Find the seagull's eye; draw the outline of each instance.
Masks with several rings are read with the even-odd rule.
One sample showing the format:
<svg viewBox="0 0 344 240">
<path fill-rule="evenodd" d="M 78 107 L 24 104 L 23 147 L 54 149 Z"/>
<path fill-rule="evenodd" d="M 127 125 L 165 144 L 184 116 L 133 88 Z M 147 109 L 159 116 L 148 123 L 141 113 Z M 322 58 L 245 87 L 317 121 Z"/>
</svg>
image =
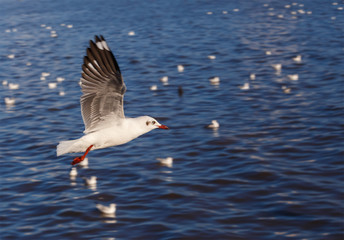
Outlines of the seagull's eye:
<svg viewBox="0 0 344 240">
<path fill-rule="evenodd" d="M 147 127 L 148 126 L 150 122 L 148 120 L 146 123 Z"/>
<path fill-rule="evenodd" d="M 157 121 L 152 121 L 153 126 L 156 122 Z"/>
</svg>

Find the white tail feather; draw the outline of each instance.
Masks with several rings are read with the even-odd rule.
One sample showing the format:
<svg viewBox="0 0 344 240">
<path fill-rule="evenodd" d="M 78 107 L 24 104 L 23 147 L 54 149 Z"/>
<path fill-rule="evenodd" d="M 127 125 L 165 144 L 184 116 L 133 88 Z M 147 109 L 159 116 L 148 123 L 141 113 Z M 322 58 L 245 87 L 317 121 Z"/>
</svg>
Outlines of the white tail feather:
<svg viewBox="0 0 344 240">
<path fill-rule="evenodd" d="M 62 141 L 57 145 L 56 152 L 57 156 L 59 156 L 67 153 L 74 152 L 76 151 L 72 150 L 71 150 L 73 146 L 77 141 L 78 139 L 77 140 L 63 141 Z"/>
</svg>

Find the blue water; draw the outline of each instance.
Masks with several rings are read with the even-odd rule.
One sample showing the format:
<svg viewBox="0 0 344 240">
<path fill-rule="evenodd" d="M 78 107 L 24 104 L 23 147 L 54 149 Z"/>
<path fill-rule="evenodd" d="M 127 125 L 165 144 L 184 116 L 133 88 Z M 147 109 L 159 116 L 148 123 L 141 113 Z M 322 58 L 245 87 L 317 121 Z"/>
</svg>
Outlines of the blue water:
<svg viewBox="0 0 344 240">
<path fill-rule="evenodd" d="M 344 239 L 343 167 L 344 143 L 344 2 L 299 0 L 295 6 L 289 1 L 93 1 L 1 0 L 0 75 L 0 239 Z M 78 175 L 74 180 L 69 177 L 70 163 L 79 154 L 56 157 L 55 148 L 59 141 L 81 137 L 84 128 L 80 113 L 79 99 L 81 94 L 79 84 L 82 60 L 90 39 L 102 33 L 115 54 L 120 66 L 128 89 L 125 98 L 125 112 L 127 116 L 151 115 L 170 127 L 169 131 L 155 130 L 125 145 L 94 151 L 89 154 L 89 168 L 77 167 Z M 106 204 L 117 203 L 116 216 L 104 216 L 96 208 L 96 203 Z M 158 165 L 156 157 L 174 157 L 173 167 Z M 97 175 L 98 180 L 96 188 L 85 186 L 83 178 Z M 203 128 L 214 118 L 221 124 L 218 130 Z M 66 78 L 53 89 L 48 89 L 48 83 L 56 82 L 57 76 Z M 21 84 L 18 90 L 10 90 L 2 81 Z M 208 78 L 218 76 L 221 80 L 219 85 L 210 85 Z M 5 104 L 4 97 L 15 98 L 15 104 L 11 106 Z M 163 85 L 159 80 L 163 76 L 169 76 L 169 85 Z M 270 65 L 282 64 L 282 70 L 279 74 Z M 291 74 L 299 74 L 299 80 L 293 81 L 287 77 Z M 51 73 L 45 80 L 39 80 L 43 71 Z M 292 58 L 300 54 L 302 63 L 293 62 Z M 184 73 L 176 71 L 179 64 L 185 65 Z M 183 87 L 184 95 L 178 96 L 178 86 Z M 250 84 L 250 90 L 239 89 L 246 83 Z M 50 37 L 50 31 L 57 31 L 57 38 Z M 159 87 L 156 92 L 148 89 L 155 84 Z M 248 79 L 252 72 L 257 76 L 255 80 Z M 207 55 L 215 55 L 217 59 L 209 60 Z M 136 36 L 128 36 L 129 31 L 134 31 Z"/>
</svg>

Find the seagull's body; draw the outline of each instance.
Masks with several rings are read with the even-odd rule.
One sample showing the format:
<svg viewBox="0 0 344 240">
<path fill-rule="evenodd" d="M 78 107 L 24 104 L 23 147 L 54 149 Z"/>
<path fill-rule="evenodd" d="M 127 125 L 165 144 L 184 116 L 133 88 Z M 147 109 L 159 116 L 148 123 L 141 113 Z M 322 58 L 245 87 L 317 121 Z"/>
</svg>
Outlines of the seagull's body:
<svg viewBox="0 0 344 240">
<path fill-rule="evenodd" d="M 249 90 L 250 88 L 250 84 L 249 83 L 245 83 L 244 85 L 238 87 L 242 90 Z"/>
<path fill-rule="evenodd" d="M 168 83 L 168 76 L 163 76 L 165 77 L 160 78 L 160 81 L 163 83 Z"/>
<path fill-rule="evenodd" d="M 11 83 L 8 84 L 9 89 L 14 90 L 20 89 L 19 88 L 19 84 Z"/>
<path fill-rule="evenodd" d="M 151 91 L 156 91 L 158 89 L 157 85 L 152 85 L 150 88 Z"/>
<path fill-rule="evenodd" d="M 90 48 L 87 49 L 87 56 L 84 57 L 84 63 L 82 66 L 83 71 L 81 81 L 81 86 L 83 94 L 80 99 L 81 111 L 85 127 L 84 136 L 76 140 L 64 141 L 60 142 L 57 148 L 57 156 L 68 153 L 81 152 L 86 151 L 83 156 L 75 158 L 72 164 L 77 164 L 83 160 L 89 151 L 124 144 L 156 128 L 168 129 L 166 126 L 161 124 L 153 118 L 148 116 L 143 116 L 135 118 L 127 118 L 124 116 L 123 103 L 123 98 L 126 88 L 117 62 L 113 54 L 109 48 L 104 38 L 96 36 L 94 42 L 90 40 Z"/>
<path fill-rule="evenodd" d="M 216 76 L 214 77 L 209 78 L 210 83 L 216 85 L 218 85 L 220 82 L 220 78 Z"/>
<path fill-rule="evenodd" d="M 134 31 L 130 31 L 129 33 L 128 31 L 128 36 L 135 36 L 135 32 Z"/>
<path fill-rule="evenodd" d="M 58 77 L 56 78 L 57 82 L 61 82 L 65 80 L 66 79 L 62 77 Z"/>
<path fill-rule="evenodd" d="M 156 158 L 156 160 L 157 160 L 162 164 L 160 165 L 166 166 L 171 168 L 173 164 L 173 159 L 172 157 L 168 157 L 166 158 Z"/>
<path fill-rule="evenodd" d="M 51 83 L 49 83 L 48 86 L 50 89 L 53 89 L 57 87 L 57 83 L 55 82 Z"/>
<path fill-rule="evenodd" d="M 301 55 L 297 55 L 297 56 L 293 58 L 293 62 L 294 61 L 298 63 L 300 63 L 302 60 L 302 56 Z"/>
<path fill-rule="evenodd" d="M 282 69 L 282 64 L 272 64 L 271 66 L 278 72 L 280 72 Z"/>
<path fill-rule="evenodd" d="M 288 75 L 288 77 L 290 80 L 297 81 L 299 79 L 299 75 L 297 74 L 290 74 L 292 75 Z"/>
<path fill-rule="evenodd" d="M 220 126 L 217 120 L 212 120 L 210 125 L 207 126 L 207 128 L 216 129 L 218 129 Z"/>
<path fill-rule="evenodd" d="M 97 177 L 96 176 L 92 176 L 89 178 L 84 178 L 85 184 L 90 186 L 91 185 L 96 185 L 97 183 Z"/>
<path fill-rule="evenodd" d="M 291 88 L 289 88 L 286 86 L 282 86 L 282 89 L 284 93 L 289 94 L 291 92 Z"/>
<path fill-rule="evenodd" d="M 108 206 L 105 206 L 101 204 L 96 204 L 97 209 L 101 212 L 105 214 L 114 214 L 116 211 L 116 204 L 113 203 Z"/>
<path fill-rule="evenodd" d="M 89 146 L 93 145 L 92 150 L 100 149 L 124 144 L 138 137 L 143 134 L 148 132 L 156 127 L 151 124 L 147 126 L 146 122 L 148 121 L 153 122 L 153 118 L 146 116 L 135 118 L 130 118 L 116 119 L 116 117 L 111 114 L 108 119 L 103 121 L 99 128 L 95 128 L 92 132 L 88 133 L 79 139 L 67 141 L 62 141 L 57 147 L 57 155 L 59 156 L 66 153 L 80 152 L 84 152 Z"/>
<path fill-rule="evenodd" d="M 50 73 L 48 72 L 42 72 L 41 75 L 42 77 L 46 77 L 50 76 Z"/>
<path fill-rule="evenodd" d="M 15 98 L 13 98 L 5 97 L 4 99 L 5 103 L 7 106 L 14 105 L 15 103 Z"/>
</svg>

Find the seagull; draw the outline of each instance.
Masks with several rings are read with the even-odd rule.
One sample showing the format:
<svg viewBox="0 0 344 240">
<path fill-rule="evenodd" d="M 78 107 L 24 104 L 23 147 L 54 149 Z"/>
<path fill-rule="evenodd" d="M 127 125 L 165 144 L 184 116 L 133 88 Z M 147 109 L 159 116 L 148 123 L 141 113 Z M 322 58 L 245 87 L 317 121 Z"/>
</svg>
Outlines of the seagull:
<svg viewBox="0 0 344 240">
<path fill-rule="evenodd" d="M 9 83 L 8 85 L 9 89 L 14 90 L 20 89 L 19 88 L 19 84 Z"/>
<path fill-rule="evenodd" d="M 128 31 L 128 36 L 135 36 L 135 32 L 134 31 L 130 31 L 129 33 Z"/>
<path fill-rule="evenodd" d="M 61 82 L 65 80 L 66 79 L 62 77 L 58 77 L 56 78 L 57 82 Z"/>
<path fill-rule="evenodd" d="M 15 98 L 13 98 L 5 97 L 4 100 L 6 105 L 9 106 L 16 104 L 15 103 Z"/>
<path fill-rule="evenodd" d="M 249 90 L 250 88 L 250 84 L 249 83 L 245 83 L 244 85 L 238 87 L 242 90 Z"/>
<path fill-rule="evenodd" d="M 96 204 L 97 209 L 101 212 L 105 214 L 114 214 L 116 210 L 116 205 L 115 203 L 111 203 L 109 206 L 105 206 L 101 204 Z"/>
<path fill-rule="evenodd" d="M 288 88 L 287 86 L 283 86 L 281 87 L 284 93 L 289 94 L 291 92 L 291 88 Z"/>
<path fill-rule="evenodd" d="M 280 72 L 282 68 L 282 64 L 272 64 L 271 66 L 278 72 Z"/>
<path fill-rule="evenodd" d="M 158 89 L 157 85 L 152 85 L 150 88 L 151 91 L 156 91 Z"/>
<path fill-rule="evenodd" d="M 163 76 L 165 77 L 160 78 L 160 81 L 163 83 L 167 83 L 168 81 L 168 76 Z"/>
<path fill-rule="evenodd" d="M 83 178 L 87 186 L 88 184 L 89 186 L 92 185 L 96 185 L 97 181 L 97 177 L 96 176 L 92 176 L 89 178 Z"/>
<path fill-rule="evenodd" d="M 51 83 L 49 83 L 48 86 L 50 89 L 53 89 L 57 87 L 57 83 L 55 82 Z"/>
<path fill-rule="evenodd" d="M 170 168 L 172 167 L 173 163 L 173 159 L 172 157 L 169 157 L 165 158 L 157 158 L 155 159 L 161 163 L 161 165 L 166 166 Z"/>
<path fill-rule="evenodd" d="M 297 56 L 293 58 L 293 62 L 294 61 L 298 63 L 300 63 L 302 60 L 302 56 L 301 55 L 297 55 Z"/>
<path fill-rule="evenodd" d="M 82 66 L 81 89 L 83 93 L 80 100 L 82 117 L 85 127 L 84 136 L 78 139 L 66 141 L 61 141 L 57 146 L 57 157 L 67 153 L 86 152 L 80 157 L 76 157 L 71 164 L 74 165 L 84 160 L 89 151 L 124 144 L 156 128 L 164 129 L 168 129 L 168 127 L 159 123 L 157 120 L 149 116 L 142 116 L 134 118 L 129 118 L 125 117 L 123 107 L 123 96 L 126 91 L 126 87 L 122 77 L 120 69 L 116 60 L 106 41 L 103 36 L 95 36 L 95 42 L 90 41 L 90 46 L 87 50 L 87 56 L 84 57 L 84 62 Z"/>
<path fill-rule="evenodd" d="M 297 74 L 290 74 L 292 75 L 288 75 L 288 77 L 290 80 L 297 81 L 299 79 L 299 75 Z"/>
<path fill-rule="evenodd" d="M 220 125 L 219 124 L 217 120 L 212 120 L 210 125 L 207 125 L 207 128 L 216 129 L 218 129 Z"/>
<path fill-rule="evenodd" d="M 207 80 L 209 80 L 211 84 L 216 85 L 218 85 L 220 82 L 220 78 L 215 76 L 216 77 L 212 77 Z"/>
<path fill-rule="evenodd" d="M 42 77 L 46 77 L 50 76 L 50 73 L 48 72 L 42 72 L 41 75 Z"/>
</svg>

